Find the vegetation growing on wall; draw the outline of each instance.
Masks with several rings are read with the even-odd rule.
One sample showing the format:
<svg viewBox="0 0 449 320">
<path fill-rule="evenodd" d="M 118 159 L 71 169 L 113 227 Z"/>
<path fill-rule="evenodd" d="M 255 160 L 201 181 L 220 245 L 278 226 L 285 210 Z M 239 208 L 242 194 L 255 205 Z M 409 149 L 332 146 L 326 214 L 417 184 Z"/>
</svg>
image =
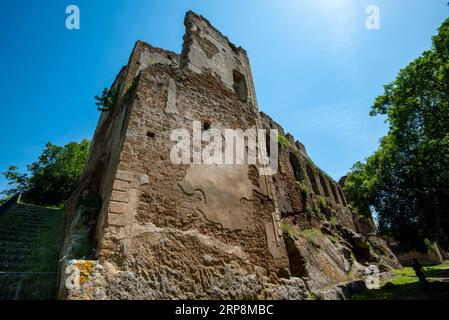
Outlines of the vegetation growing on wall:
<svg viewBox="0 0 449 320">
<path fill-rule="evenodd" d="M 100 111 L 105 112 L 110 110 L 115 104 L 117 100 L 119 94 L 119 90 L 115 89 L 112 89 L 104 88 L 101 96 L 96 95 L 95 97 L 97 108 Z"/>
<path fill-rule="evenodd" d="M 69 257 L 71 259 L 95 259 L 97 245 L 96 240 L 96 229 L 99 215 L 102 205 L 102 200 L 99 194 L 92 193 L 92 194 L 87 195 L 80 200 L 77 206 L 76 215 L 73 225 L 73 240 L 71 246 Z"/>
<path fill-rule="evenodd" d="M 307 198 L 310 193 L 311 193 L 310 189 L 306 186 L 305 185 L 304 183 L 300 181 L 296 181 L 297 186 L 300 188 L 301 195 L 305 198 Z"/>
<path fill-rule="evenodd" d="M 284 135 L 280 134 L 278 134 L 277 139 L 278 142 L 280 146 L 285 147 L 283 148 L 288 148 L 290 146 L 290 142 Z"/>
</svg>

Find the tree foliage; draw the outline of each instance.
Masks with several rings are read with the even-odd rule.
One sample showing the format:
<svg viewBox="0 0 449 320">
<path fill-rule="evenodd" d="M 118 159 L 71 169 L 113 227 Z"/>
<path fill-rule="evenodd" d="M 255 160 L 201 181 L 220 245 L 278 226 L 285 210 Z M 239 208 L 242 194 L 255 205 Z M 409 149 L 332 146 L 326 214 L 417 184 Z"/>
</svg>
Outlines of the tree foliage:
<svg viewBox="0 0 449 320">
<path fill-rule="evenodd" d="M 376 99 L 370 113 L 373 116 L 386 114 L 390 128 L 388 134 L 381 141 L 380 147 L 364 164 L 358 163 L 354 165 L 345 182 L 345 190 L 352 205 L 362 214 L 369 213 L 369 207 L 378 214 L 380 230 L 397 237 L 402 242 L 414 247 L 422 246 L 425 239 L 437 241 L 445 247 L 449 247 L 449 18 L 438 29 L 438 34 L 434 36 L 432 48 L 424 53 L 400 72 L 394 82 L 385 86 L 384 93 Z"/>
<path fill-rule="evenodd" d="M 28 202 L 39 205 L 58 205 L 68 199 L 77 186 L 88 155 L 90 144 L 89 140 L 84 140 L 79 143 L 71 142 L 62 147 L 51 143 L 47 143 L 42 153 L 39 157 L 37 161 L 27 166 L 27 173 L 19 173 L 17 166 L 10 166 L 4 174 L 11 188 L 1 193 L 9 196 L 19 192 L 23 192 L 22 199 Z"/>
<path fill-rule="evenodd" d="M 117 89 L 112 89 L 104 88 L 101 96 L 96 95 L 94 98 L 96 100 L 95 104 L 96 104 L 98 110 L 102 112 L 106 112 L 110 110 L 115 104 L 118 98 L 119 92 Z"/>
</svg>

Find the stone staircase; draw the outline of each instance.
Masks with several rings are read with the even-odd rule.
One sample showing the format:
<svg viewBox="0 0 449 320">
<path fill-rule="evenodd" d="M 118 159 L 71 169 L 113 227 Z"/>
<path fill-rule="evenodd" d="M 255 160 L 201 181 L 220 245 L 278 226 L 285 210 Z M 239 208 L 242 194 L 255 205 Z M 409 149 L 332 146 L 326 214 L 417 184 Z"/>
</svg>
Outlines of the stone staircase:
<svg viewBox="0 0 449 320">
<path fill-rule="evenodd" d="M 16 202 L 16 203 L 0 213 L 0 300 L 39 299 L 53 299 L 56 293 L 57 271 L 57 260 L 59 248 L 59 241 L 61 230 L 62 214 L 60 210 L 25 204 Z"/>
</svg>

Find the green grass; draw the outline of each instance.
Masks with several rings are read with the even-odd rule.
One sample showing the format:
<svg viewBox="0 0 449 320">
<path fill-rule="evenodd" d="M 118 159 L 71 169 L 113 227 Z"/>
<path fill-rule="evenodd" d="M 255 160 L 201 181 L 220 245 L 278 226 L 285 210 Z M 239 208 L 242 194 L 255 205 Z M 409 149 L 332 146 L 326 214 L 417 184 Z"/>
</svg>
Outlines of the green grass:
<svg viewBox="0 0 449 320">
<path fill-rule="evenodd" d="M 300 189 L 301 195 L 305 198 L 307 198 L 311 192 L 309 188 L 302 182 L 300 181 L 296 181 L 296 183 Z"/>
<path fill-rule="evenodd" d="M 290 146 L 290 142 L 284 135 L 280 134 L 278 134 L 277 139 L 278 143 L 283 147 L 288 148 Z"/>
<path fill-rule="evenodd" d="M 290 235 L 292 231 L 291 232 L 291 228 L 289 224 L 287 223 L 283 223 L 282 226 L 283 231 L 284 235 Z"/>
<path fill-rule="evenodd" d="M 430 271 L 439 270 L 448 269 L 449 267 L 449 262 L 448 262 L 438 265 L 424 268 L 426 269 L 426 271 Z"/>
<path fill-rule="evenodd" d="M 54 214 L 48 218 L 46 227 L 40 231 L 34 249 L 34 254 L 24 261 L 24 269 L 30 272 L 57 272 L 60 244 L 62 233 L 63 211 L 59 210 L 55 210 Z"/>
<path fill-rule="evenodd" d="M 307 229 L 300 231 L 300 233 L 299 234 L 307 239 L 313 239 L 322 235 L 321 231 L 320 230 L 315 228 L 310 228 L 312 229 Z"/>
<path fill-rule="evenodd" d="M 317 237 L 322 237 L 326 236 L 333 244 L 337 243 L 338 241 L 336 237 L 332 235 L 324 235 L 320 230 L 315 228 L 300 230 L 295 229 L 292 227 L 287 223 L 283 223 L 282 226 L 283 232 L 285 236 L 289 236 L 290 235 L 295 234 L 304 238 L 313 243 L 316 242 Z"/>
<path fill-rule="evenodd" d="M 48 209 L 64 211 L 65 207 L 65 204 L 63 203 L 56 205 L 39 205 L 31 204 L 21 201 L 20 200 L 19 204 L 27 206 L 31 206 L 39 208 Z"/>
<path fill-rule="evenodd" d="M 309 218 L 313 216 L 314 214 L 314 210 L 312 206 L 308 205 L 307 204 L 306 211 L 307 218 L 308 216 Z"/>
<path fill-rule="evenodd" d="M 329 219 L 327 219 L 327 220 L 331 226 L 336 226 L 338 223 L 338 221 L 336 217 L 334 216 L 333 216 Z"/>
<path fill-rule="evenodd" d="M 319 195 L 317 196 L 320 206 L 323 208 L 327 208 L 328 205 L 327 204 L 326 200 L 323 196 Z"/>
<path fill-rule="evenodd" d="M 364 292 L 353 296 L 352 300 L 385 300 L 408 299 L 413 299 L 426 293 L 420 288 L 418 277 L 417 278 L 412 267 L 404 267 L 404 268 L 395 270 L 396 276 L 390 280 L 381 282 L 381 286 L 380 289 L 367 290 Z M 439 281 L 439 277 L 433 275 L 440 270 L 449 269 L 449 263 L 444 263 L 444 264 L 428 267 L 424 267 L 427 277 L 428 282 L 431 284 Z M 388 283 L 394 284 L 391 286 L 390 284 L 386 285 Z"/>
<path fill-rule="evenodd" d="M 57 272 L 57 267 L 62 230 L 63 212 L 62 210 L 54 210 L 54 213 L 50 216 L 45 218 L 44 225 L 42 226 L 34 227 L 37 228 L 31 232 L 37 233 L 37 238 L 32 245 L 32 254 L 30 255 L 22 262 L 18 271 L 35 272 Z M 0 216 L 0 229 L 2 230 L 6 228 L 12 230 L 22 227 L 22 222 L 12 222 L 11 220 L 17 213 L 17 209 L 13 209 Z"/>
<path fill-rule="evenodd" d="M 302 237 L 310 241 L 312 241 L 318 237 L 322 237 L 324 236 L 320 229 L 316 229 L 318 228 L 313 228 L 301 230 L 298 229 L 293 227 L 287 223 L 283 223 L 282 226 L 283 232 L 286 234 L 294 234 L 298 236 Z M 331 241 L 335 240 L 336 241 L 335 237 L 329 235 L 328 238 L 335 238 Z"/>
<path fill-rule="evenodd" d="M 284 234 L 289 235 L 295 234 L 296 235 L 304 238 L 310 241 L 312 241 L 318 237 L 323 236 L 322 232 L 318 229 L 314 228 L 301 230 L 295 228 L 291 226 L 287 223 L 282 223 L 282 227 Z"/>
<path fill-rule="evenodd" d="M 336 244 L 338 242 L 335 236 L 329 235 L 327 235 L 327 238 L 334 244 Z"/>
<path fill-rule="evenodd" d="M 56 294 L 56 290 L 58 265 L 60 244 L 62 234 L 63 210 L 55 210 L 54 214 L 48 218 L 46 227 L 40 230 L 34 249 L 34 254 L 25 260 L 24 265 L 25 269 L 31 272 L 44 272 L 41 274 L 31 274 L 23 278 L 23 289 L 20 295 L 20 299 L 28 300 L 45 299 L 53 298 Z"/>
</svg>

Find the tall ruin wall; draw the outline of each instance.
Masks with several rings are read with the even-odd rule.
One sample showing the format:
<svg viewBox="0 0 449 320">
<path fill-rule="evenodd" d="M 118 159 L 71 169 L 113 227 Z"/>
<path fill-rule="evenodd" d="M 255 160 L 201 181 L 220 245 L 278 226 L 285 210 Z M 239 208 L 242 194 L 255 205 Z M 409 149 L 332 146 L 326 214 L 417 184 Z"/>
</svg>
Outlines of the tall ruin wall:
<svg viewBox="0 0 449 320">
<path fill-rule="evenodd" d="M 355 217 L 348 206 L 341 186 L 314 165 L 303 145 L 287 134 L 279 143 L 279 169 L 276 175 L 261 175 L 258 166 L 245 164 L 229 165 L 175 164 L 170 160 L 170 151 L 175 143 L 171 138 L 173 130 L 182 128 L 190 131 L 196 122 L 203 129 L 278 129 L 283 138 L 283 129 L 265 114 L 259 112 L 248 56 L 243 48 L 238 48 L 201 16 L 189 11 L 185 19 L 186 31 L 181 55 L 153 47 L 141 41 L 137 42 L 127 65 L 123 67 L 111 88 L 117 91 L 117 98 L 111 110 L 102 113 L 94 137 L 89 159 L 79 186 L 67 205 L 65 221 L 65 234 L 61 258 L 60 299 L 188 299 L 303 299 L 327 286 L 354 281 L 362 276 L 364 264 L 383 262 L 385 271 L 397 262 L 386 246 L 377 239 L 372 225 Z M 321 255 L 312 262 L 301 250 L 308 247 L 307 243 L 301 245 L 301 230 L 320 230 L 320 236 L 329 233 L 322 240 L 338 261 L 330 266 L 330 274 L 317 273 L 312 268 L 320 268 Z M 356 264 L 361 276 L 348 272 Z M 373 243 L 377 253 L 371 253 L 369 243 Z M 329 241 L 331 235 L 336 243 Z"/>
</svg>

